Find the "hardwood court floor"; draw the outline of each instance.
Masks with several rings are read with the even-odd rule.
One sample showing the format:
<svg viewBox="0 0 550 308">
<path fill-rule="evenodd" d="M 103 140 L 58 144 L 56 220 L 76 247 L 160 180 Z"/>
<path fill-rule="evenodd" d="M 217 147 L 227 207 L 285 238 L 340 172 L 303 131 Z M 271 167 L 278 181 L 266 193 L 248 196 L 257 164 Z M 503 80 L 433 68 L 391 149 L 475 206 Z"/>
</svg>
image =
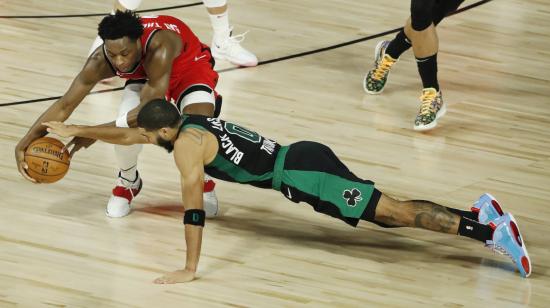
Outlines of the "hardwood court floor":
<svg viewBox="0 0 550 308">
<path fill-rule="evenodd" d="M 150 283 L 155 277 L 184 265 L 185 247 L 179 180 L 172 158 L 156 147 L 146 146 L 139 160 L 144 186 L 131 215 L 122 219 L 108 219 L 103 212 L 117 172 L 111 145 L 99 143 L 76 155 L 66 178 L 53 185 L 34 185 L 26 182 L 15 169 L 13 147 L 52 100 L 6 106 L 6 104 L 61 95 L 82 66 L 100 17 L 0 19 L 0 105 L 0 244 L 0 307 L 225 307 L 322 307 L 439 306 L 452 307 L 523 306 L 546 307 L 550 301 L 549 236 L 550 204 L 550 4 L 546 1 L 495 0 L 449 18 L 440 25 L 439 78 L 449 110 L 437 129 L 425 134 L 412 131 L 421 86 L 411 52 L 406 53 L 395 67 L 383 96 L 365 95 L 360 82 L 372 63 L 373 49 L 379 38 L 323 52 L 251 68 L 221 72 L 219 88 L 225 99 L 222 117 L 240 123 L 284 144 L 300 140 L 315 140 L 329 145 L 357 175 L 375 181 L 379 189 L 401 198 L 428 199 L 466 210 L 482 192 L 492 192 L 518 220 L 535 268 L 530 279 L 521 279 L 508 259 L 494 254 L 476 241 L 412 229 L 384 229 L 365 223 L 356 229 L 312 211 L 309 206 L 292 204 L 277 192 L 218 182 L 217 192 L 224 215 L 206 223 L 199 273 L 200 279 L 188 284 L 158 286 Z M 408 14 L 408 1 L 272 1 L 230 0 L 230 17 L 237 33 L 250 29 L 244 44 L 263 61 L 346 42 L 400 27 Z M 0 1 L 0 15 L 80 14 L 110 11 L 110 1 L 6 1 Z M 89 95 L 68 122 L 94 125 L 114 119 L 121 91 Z M 200 5 L 158 12 L 177 16 L 186 21 L 205 43 L 210 43 L 211 28 L 205 9 Z M 181 1 L 144 1 L 143 9 L 179 5 Z M 98 90 L 121 86 L 120 80 L 113 85 L 98 85 Z M 232 68 L 229 63 L 219 63 L 218 69 Z"/>
</svg>

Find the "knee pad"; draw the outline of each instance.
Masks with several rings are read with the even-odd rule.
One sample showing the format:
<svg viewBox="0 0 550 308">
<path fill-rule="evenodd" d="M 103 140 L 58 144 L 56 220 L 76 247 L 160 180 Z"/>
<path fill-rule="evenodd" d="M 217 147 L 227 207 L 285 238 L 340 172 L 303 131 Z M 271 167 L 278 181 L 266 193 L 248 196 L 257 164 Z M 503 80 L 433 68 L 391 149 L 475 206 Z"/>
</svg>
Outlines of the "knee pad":
<svg viewBox="0 0 550 308">
<path fill-rule="evenodd" d="M 435 0 L 411 0 L 411 22 L 412 28 L 416 31 L 421 31 L 426 29 L 432 24 L 433 20 L 433 12 L 435 4 Z"/>
</svg>

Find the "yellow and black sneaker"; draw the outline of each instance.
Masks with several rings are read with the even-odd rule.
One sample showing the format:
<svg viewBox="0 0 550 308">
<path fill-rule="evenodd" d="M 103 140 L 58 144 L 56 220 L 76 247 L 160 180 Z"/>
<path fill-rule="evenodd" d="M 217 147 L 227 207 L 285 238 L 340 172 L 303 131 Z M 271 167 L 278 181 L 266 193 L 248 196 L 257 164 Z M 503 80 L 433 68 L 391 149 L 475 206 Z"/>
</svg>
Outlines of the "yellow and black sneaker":
<svg viewBox="0 0 550 308">
<path fill-rule="evenodd" d="M 437 123 L 437 119 L 443 116 L 446 112 L 446 108 L 443 102 L 442 97 L 441 91 L 438 91 L 434 88 L 426 88 L 422 90 L 422 95 L 420 96 L 421 104 L 419 112 L 415 120 L 414 126 L 414 130 L 420 131 L 424 131 L 432 129 L 436 127 Z"/>
<path fill-rule="evenodd" d="M 375 51 L 375 57 L 374 68 L 367 73 L 364 79 L 364 83 L 363 84 L 365 92 L 369 94 L 378 94 L 382 92 L 386 83 L 392 65 L 396 63 L 398 59 L 393 59 L 392 57 L 385 53 L 385 51 L 391 41 L 382 41 L 377 44 Z"/>
</svg>

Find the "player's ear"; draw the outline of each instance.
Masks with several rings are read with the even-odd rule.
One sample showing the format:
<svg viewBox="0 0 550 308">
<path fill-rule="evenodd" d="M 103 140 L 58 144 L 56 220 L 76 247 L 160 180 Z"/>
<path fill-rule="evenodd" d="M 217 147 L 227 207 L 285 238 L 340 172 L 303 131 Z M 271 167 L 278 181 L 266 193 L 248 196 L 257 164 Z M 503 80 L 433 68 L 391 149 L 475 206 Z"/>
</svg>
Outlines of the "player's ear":
<svg viewBox="0 0 550 308">
<path fill-rule="evenodd" d="M 168 139 L 169 136 L 170 138 L 170 127 L 164 127 L 159 129 L 159 133 L 163 138 Z"/>
</svg>

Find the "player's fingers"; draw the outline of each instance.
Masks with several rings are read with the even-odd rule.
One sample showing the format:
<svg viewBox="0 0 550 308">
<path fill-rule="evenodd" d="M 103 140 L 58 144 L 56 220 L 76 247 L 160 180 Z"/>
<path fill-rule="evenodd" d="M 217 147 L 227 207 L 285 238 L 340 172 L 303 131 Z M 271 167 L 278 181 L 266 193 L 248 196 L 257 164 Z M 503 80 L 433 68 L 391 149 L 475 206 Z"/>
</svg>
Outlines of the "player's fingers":
<svg viewBox="0 0 550 308">
<path fill-rule="evenodd" d="M 25 170 L 28 169 L 28 165 L 24 162 L 21 162 L 18 169 L 19 169 L 19 171 L 25 179 L 26 179 L 31 182 L 36 183 L 40 183 L 37 181 L 33 178 L 29 176 Z"/>
<path fill-rule="evenodd" d="M 62 150 L 64 152 L 65 150 L 69 151 L 70 147 L 74 145 L 75 143 L 75 138 L 74 138 L 64 146 Z"/>
<path fill-rule="evenodd" d="M 69 156 L 71 159 L 73 155 L 82 148 L 82 145 L 76 144 L 75 144 L 73 148 L 71 150 L 69 154 Z"/>
</svg>

